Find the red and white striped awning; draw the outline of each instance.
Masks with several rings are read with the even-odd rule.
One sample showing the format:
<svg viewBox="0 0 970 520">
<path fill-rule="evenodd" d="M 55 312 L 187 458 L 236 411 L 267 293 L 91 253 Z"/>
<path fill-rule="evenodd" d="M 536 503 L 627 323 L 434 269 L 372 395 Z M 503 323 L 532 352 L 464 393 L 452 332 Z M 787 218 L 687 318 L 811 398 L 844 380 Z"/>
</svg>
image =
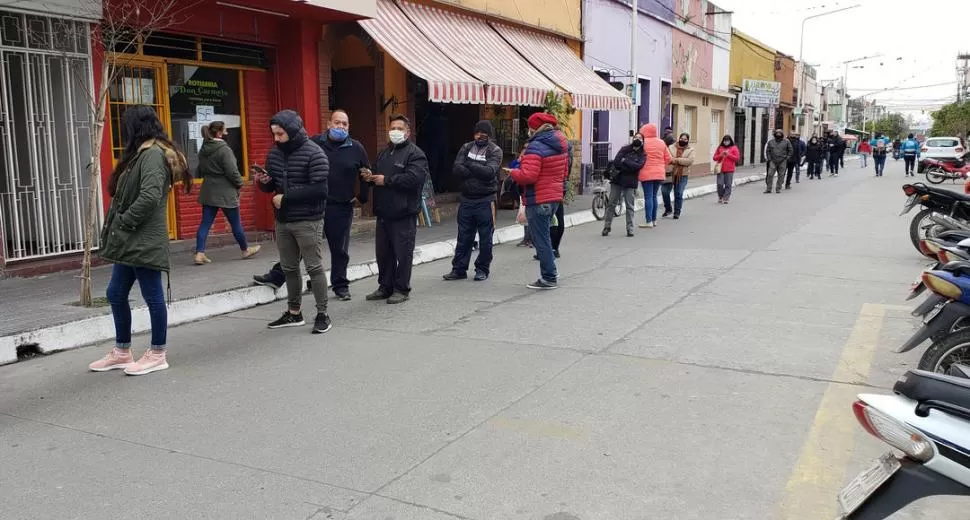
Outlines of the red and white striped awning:
<svg viewBox="0 0 970 520">
<path fill-rule="evenodd" d="M 485 83 L 487 102 L 494 104 L 543 106 L 548 92 L 561 90 L 511 47 L 485 20 L 428 6 L 401 1 L 399 5 L 407 16 L 433 44 L 465 71 Z"/>
<path fill-rule="evenodd" d="M 429 100 L 435 102 L 483 104 L 487 102 L 483 83 L 463 70 L 450 59 L 437 47 L 412 23 L 392 0 L 377 0 L 377 15 L 374 19 L 359 21 L 360 26 L 387 52 L 405 68 L 428 82 Z"/>
<path fill-rule="evenodd" d="M 518 27 L 492 22 L 491 25 L 536 68 L 572 95 L 572 104 L 579 109 L 625 111 L 631 110 L 631 103 L 629 97 L 618 91 L 586 66 L 578 56 L 569 48 L 564 40 Z"/>
</svg>

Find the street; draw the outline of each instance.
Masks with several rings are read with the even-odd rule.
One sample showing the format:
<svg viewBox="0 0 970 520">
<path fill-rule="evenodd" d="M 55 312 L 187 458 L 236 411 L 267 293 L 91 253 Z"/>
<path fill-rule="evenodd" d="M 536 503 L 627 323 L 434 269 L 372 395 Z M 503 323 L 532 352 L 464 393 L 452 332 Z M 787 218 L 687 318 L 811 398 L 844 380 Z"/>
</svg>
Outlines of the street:
<svg viewBox="0 0 970 520">
<path fill-rule="evenodd" d="M 712 196 L 686 201 L 683 218 L 624 237 L 621 216 L 610 237 L 601 237 L 599 223 L 567 229 L 561 250 L 559 290 L 535 293 L 523 286 L 538 276 L 531 249 L 497 246 L 490 280 L 443 282 L 450 263 L 440 261 L 415 267 L 412 300 L 398 307 L 363 300 L 377 283 L 372 277 L 352 284 L 353 302 L 330 301 L 334 330 L 317 337 L 307 327 L 269 331 L 265 326 L 283 309 L 280 302 L 174 328 L 168 333 L 171 369 L 140 378 L 85 370 L 111 345 L 88 347 L 0 367 L 0 518 L 242 518 L 399 520 L 496 519 L 567 520 L 834 518 L 836 492 L 887 447 L 859 428 L 849 406 L 857 393 L 888 393 L 895 379 L 916 362 L 926 346 L 902 356 L 892 352 L 916 327 L 904 297 L 925 263 L 908 242 L 910 216 L 897 216 L 904 201 L 902 162 L 890 161 L 881 179 L 848 158 L 842 176 L 793 184 L 794 190 L 765 195 L 761 182 L 737 188 L 729 206 L 718 205 Z M 959 518 L 967 500 L 927 499 L 894 518 Z"/>
</svg>

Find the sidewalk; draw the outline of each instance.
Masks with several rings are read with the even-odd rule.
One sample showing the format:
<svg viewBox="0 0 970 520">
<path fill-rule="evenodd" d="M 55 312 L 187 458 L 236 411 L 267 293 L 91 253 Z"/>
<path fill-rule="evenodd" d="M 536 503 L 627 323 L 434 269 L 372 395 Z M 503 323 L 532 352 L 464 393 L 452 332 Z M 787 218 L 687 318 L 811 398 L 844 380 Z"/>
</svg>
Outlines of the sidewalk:
<svg viewBox="0 0 970 520">
<path fill-rule="evenodd" d="M 14 362 L 25 355 L 50 353 L 105 341 L 115 337 L 109 306 L 102 300 L 94 309 L 77 306 L 79 285 L 76 272 L 72 271 L 32 278 L 13 278 L 0 281 L 0 364 Z M 278 258 L 274 242 L 261 242 L 262 250 L 255 259 L 242 261 L 235 246 L 206 251 L 214 263 L 204 266 L 194 266 L 191 251 L 173 253 L 172 260 L 169 324 L 173 326 L 268 303 L 285 298 L 285 288 L 275 292 L 267 287 L 252 285 L 252 275 L 265 273 Z M 457 230 L 455 219 L 449 218 L 431 228 L 419 228 L 414 261 L 416 265 L 452 257 Z M 377 274 L 372 233 L 351 238 L 349 279 L 354 282 Z M 523 227 L 515 223 L 516 211 L 499 210 L 494 241 L 498 244 L 520 241 L 523 235 Z M 571 227 L 595 221 L 590 210 L 592 197 L 587 194 L 579 197 L 566 208 L 566 226 Z M 133 308 L 133 332 L 140 333 L 150 329 L 147 313 L 136 284 L 131 293 Z M 694 198 L 716 192 L 714 176 L 690 177 L 685 198 Z M 110 265 L 92 269 L 94 297 L 103 296 L 110 274 Z M 762 173 L 752 174 L 763 165 L 750 169 L 741 168 L 735 179 L 736 186 L 764 179 Z M 637 200 L 637 209 L 642 210 L 642 197 Z M 363 298 L 359 290 L 354 298 Z"/>
</svg>

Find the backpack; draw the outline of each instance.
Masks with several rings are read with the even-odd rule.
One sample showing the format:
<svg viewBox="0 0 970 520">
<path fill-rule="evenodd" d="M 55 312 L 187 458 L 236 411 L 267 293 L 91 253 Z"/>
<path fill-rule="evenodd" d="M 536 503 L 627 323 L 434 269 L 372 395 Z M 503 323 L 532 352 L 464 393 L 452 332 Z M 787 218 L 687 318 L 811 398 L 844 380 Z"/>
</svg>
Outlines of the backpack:
<svg viewBox="0 0 970 520">
<path fill-rule="evenodd" d="M 886 144 L 884 140 L 880 139 L 876 140 L 876 145 L 874 149 L 874 155 L 886 155 Z"/>
</svg>

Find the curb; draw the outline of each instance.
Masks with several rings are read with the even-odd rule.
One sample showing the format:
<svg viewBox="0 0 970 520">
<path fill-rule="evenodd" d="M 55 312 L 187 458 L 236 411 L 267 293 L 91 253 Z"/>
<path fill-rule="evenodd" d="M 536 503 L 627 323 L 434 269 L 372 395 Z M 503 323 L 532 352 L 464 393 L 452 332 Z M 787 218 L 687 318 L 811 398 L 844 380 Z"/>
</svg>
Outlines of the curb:
<svg viewBox="0 0 970 520">
<path fill-rule="evenodd" d="M 0 337 L 0 365 L 18 362 L 17 347 L 32 345 L 42 354 L 49 354 L 111 340 L 114 336 L 113 317 L 107 314 L 49 327 Z M 169 327 L 201 320 L 250 308 L 287 298 L 285 288 L 276 291 L 266 286 L 248 286 L 172 302 L 168 307 Z M 453 257 L 456 239 L 416 246 L 413 265 L 417 265 Z M 349 265 L 347 275 L 351 282 L 378 275 L 378 267 L 375 259 L 363 263 Z M 496 245 L 521 240 L 525 233 L 522 225 L 514 224 L 495 230 L 493 241 Z M 142 307 L 132 309 L 132 333 L 137 334 L 150 331 L 150 323 L 147 308 Z M 573 227 L 597 221 L 590 209 L 565 214 L 565 227 Z M 692 199 L 716 193 L 716 184 L 711 184 L 685 190 L 684 199 Z M 733 186 L 739 186 L 763 180 L 766 174 L 757 174 L 734 179 Z M 643 199 L 637 198 L 636 210 L 643 209 Z M 330 271 L 325 274 L 329 282 Z"/>
</svg>

